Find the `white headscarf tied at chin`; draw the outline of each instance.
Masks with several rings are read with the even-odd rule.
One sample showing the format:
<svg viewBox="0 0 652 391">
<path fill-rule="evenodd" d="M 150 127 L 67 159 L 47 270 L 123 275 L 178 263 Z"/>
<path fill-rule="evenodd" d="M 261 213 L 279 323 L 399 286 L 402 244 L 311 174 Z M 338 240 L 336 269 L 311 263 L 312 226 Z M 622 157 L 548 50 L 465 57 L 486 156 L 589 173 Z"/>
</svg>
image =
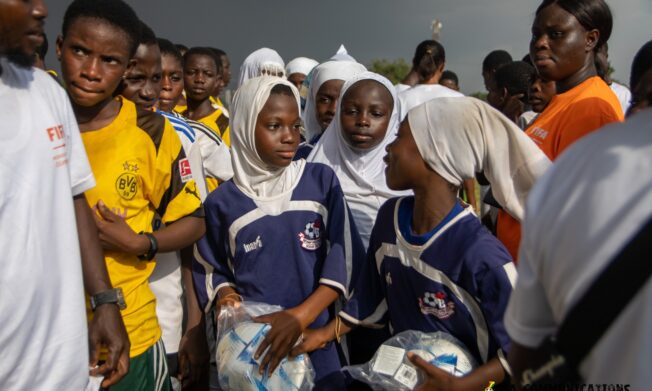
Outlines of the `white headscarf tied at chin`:
<svg viewBox="0 0 652 391">
<path fill-rule="evenodd" d="M 399 118 L 398 101 L 394 87 L 389 80 L 378 74 L 370 72 L 363 72 L 349 79 L 342 88 L 339 98 L 338 107 L 334 118 L 307 159 L 310 162 L 318 162 L 330 166 L 336 173 L 364 243 L 366 247 L 379 207 L 390 198 L 411 193 L 412 192 L 399 192 L 389 189 L 386 183 L 385 170 L 386 166 L 383 160 L 386 146 L 394 140 L 399 126 Z M 373 80 L 383 85 L 391 94 L 393 101 L 392 111 L 386 132 L 382 141 L 373 148 L 366 150 L 359 150 L 349 145 L 344 137 L 341 122 L 341 109 L 342 99 L 350 87 L 362 80 Z"/>
<path fill-rule="evenodd" d="M 551 163 L 544 153 L 526 134 L 504 115 L 478 99 L 466 97 L 436 98 L 412 109 L 407 116 L 415 142 L 422 157 L 431 168 L 451 184 L 460 186 L 464 179 L 475 178 L 476 173 L 483 172 L 491 184 L 493 194 L 496 199 L 511 216 L 520 221 L 523 217 L 526 197 L 537 179 L 544 173 Z"/>
<path fill-rule="evenodd" d="M 256 148 L 255 137 L 255 132 L 257 117 L 270 96 L 273 87 L 280 84 L 290 87 L 295 98 L 299 111 L 299 93 L 293 85 L 286 80 L 270 76 L 263 76 L 247 80 L 237 91 L 232 102 L 231 131 L 232 146 L 231 150 L 234 175 L 233 179 L 238 188 L 253 200 L 260 209 L 271 215 L 277 215 L 286 210 L 290 200 L 292 192 L 300 179 L 305 165 L 304 159 L 292 162 L 289 166 L 282 168 L 269 167 L 261 158 Z"/>
<path fill-rule="evenodd" d="M 365 65 L 350 61 L 329 61 L 316 66 L 312 72 L 309 90 L 303 114 L 303 118 L 305 130 L 305 139 L 309 142 L 318 135 L 321 134 L 322 128 L 316 116 L 317 111 L 316 104 L 316 96 L 321 86 L 326 82 L 332 80 L 341 80 L 346 82 L 349 79 L 366 71 Z"/>
<path fill-rule="evenodd" d="M 250 79 L 264 75 L 283 77 L 285 76 L 285 65 L 283 60 L 279 54 L 275 50 L 268 48 L 261 48 L 251 53 L 243 62 L 240 69 L 240 75 L 238 83 L 238 88 L 244 84 L 244 82 Z"/>
</svg>

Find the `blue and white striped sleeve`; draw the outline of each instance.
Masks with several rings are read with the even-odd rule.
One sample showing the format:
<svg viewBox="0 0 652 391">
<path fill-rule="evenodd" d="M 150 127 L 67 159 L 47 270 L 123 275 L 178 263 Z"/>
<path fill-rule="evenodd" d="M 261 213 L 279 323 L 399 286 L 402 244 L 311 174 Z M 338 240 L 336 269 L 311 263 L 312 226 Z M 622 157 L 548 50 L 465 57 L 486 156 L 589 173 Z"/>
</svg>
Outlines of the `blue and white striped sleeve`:
<svg viewBox="0 0 652 391">
<path fill-rule="evenodd" d="M 216 212 L 215 207 L 208 203 L 205 205 L 206 221 L 206 234 L 195 244 L 193 254 L 193 279 L 196 293 L 201 307 L 207 312 L 211 309 L 213 301 L 219 290 L 223 287 L 228 286 L 235 287 L 235 278 L 229 266 L 228 253 L 226 246 L 226 229 L 219 219 Z"/>
<path fill-rule="evenodd" d="M 362 262 L 364 258 L 364 248 L 351 214 L 345 200 L 343 192 L 335 174 L 333 173 L 330 187 L 327 207 L 328 211 L 328 219 L 325 223 L 329 250 L 322 268 L 319 283 L 333 288 L 340 292 L 345 298 L 349 296 L 350 287 L 352 276 L 357 268 L 356 263 Z"/>
</svg>

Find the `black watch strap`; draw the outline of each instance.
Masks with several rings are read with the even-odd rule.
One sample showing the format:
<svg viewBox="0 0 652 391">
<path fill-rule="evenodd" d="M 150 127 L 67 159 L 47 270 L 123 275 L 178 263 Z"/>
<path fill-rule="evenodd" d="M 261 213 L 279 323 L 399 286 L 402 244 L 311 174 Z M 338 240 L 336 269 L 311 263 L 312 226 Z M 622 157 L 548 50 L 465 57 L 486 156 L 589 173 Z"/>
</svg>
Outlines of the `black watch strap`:
<svg viewBox="0 0 652 391">
<path fill-rule="evenodd" d="M 123 292 L 121 288 L 115 288 L 109 290 L 98 293 L 90 297 L 90 301 L 91 307 L 93 311 L 99 306 L 105 304 L 116 304 L 122 310 L 126 309 L 126 304 L 124 298 Z"/>
<path fill-rule="evenodd" d="M 142 260 L 146 260 L 148 261 L 153 259 L 158 251 L 158 242 L 154 235 L 151 233 L 149 233 L 141 231 L 139 235 L 146 235 L 150 243 L 150 246 L 148 252 L 144 254 L 138 256 L 138 259 Z"/>
</svg>

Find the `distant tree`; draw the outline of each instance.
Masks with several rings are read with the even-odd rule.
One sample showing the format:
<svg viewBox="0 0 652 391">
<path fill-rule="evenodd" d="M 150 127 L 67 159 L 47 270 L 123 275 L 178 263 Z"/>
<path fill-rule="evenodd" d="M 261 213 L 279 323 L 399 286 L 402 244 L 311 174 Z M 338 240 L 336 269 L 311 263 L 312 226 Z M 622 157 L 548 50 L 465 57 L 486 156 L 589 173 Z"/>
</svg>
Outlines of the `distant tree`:
<svg viewBox="0 0 652 391">
<path fill-rule="evenodd" d="M 487 98 L 487 94 L 488 93 L 479 91 L 471 94 L 468 96 L 474 97 L 478 99 L 482 100 L 486 102 Z"/>
<path fill-rule="evenodd" d="M 407 62 L 401 58 L 396 60 L 392 61 L 384 59 L 377 59 L 372 61 L 371 65 L 368 66 L 368 70 L 382 75 L 389 79 L 393 84 L 397 84 L 406 77 L 412 67 Z"/>
</svg>

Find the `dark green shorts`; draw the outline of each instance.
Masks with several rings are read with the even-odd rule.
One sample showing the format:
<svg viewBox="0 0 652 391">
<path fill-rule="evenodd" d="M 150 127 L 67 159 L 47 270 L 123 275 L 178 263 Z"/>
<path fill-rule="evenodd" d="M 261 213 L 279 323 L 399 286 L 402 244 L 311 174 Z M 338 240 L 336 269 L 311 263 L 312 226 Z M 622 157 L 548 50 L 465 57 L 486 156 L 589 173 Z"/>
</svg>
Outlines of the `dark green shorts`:
<svg viewBox="0 0 652 391">
<path fill-rule="evenodd" d="M 109 391 L 171 391 L 171 387 L 165 351 L 161 339 L 159 341 L 139 356 L 134 357 L 130 359 L 130 365 L 128 374 L 116 385 L 110 387 Z"/>
</svg>

